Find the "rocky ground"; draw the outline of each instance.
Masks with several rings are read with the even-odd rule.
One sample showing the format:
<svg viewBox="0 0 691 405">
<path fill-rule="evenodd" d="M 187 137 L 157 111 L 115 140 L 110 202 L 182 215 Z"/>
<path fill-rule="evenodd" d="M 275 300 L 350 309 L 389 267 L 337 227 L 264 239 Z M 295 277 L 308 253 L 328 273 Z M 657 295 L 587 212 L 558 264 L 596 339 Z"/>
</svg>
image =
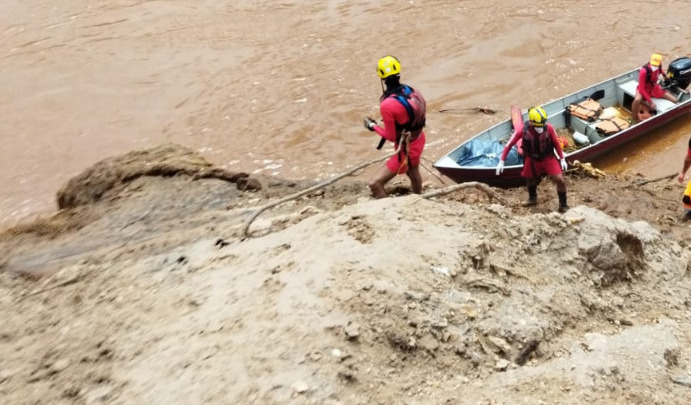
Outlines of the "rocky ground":
<svg viewBox="0 0 691 405">
<path fill-rule="evenodd" d="M 244 232 L 256 208 L 314 185 L 219 170 L 183 147 L 168 145 L 105 160 L 68 182 L 58 193 L 59 213 L 8 229 L 0 237 L 0 314 L 4 323 L 0 336 L 0 403 L 59 403 L 451 404 L 678 404 L 691 402 L 691 255 L 688 250 L 689 225 L 681 219 L 680 187 L 674 179 L 641 184 L 642 178 L 568 176 L 570 212 L 557 214 L 556 192 L 548 181 L 539 185 L 539 206 L 523 209 L 524 189 L 465 189 L 431 199 L 408 194 L 405 178 L 399 178 L 389 187 L 394 198 L 370 200 L 364 178 L 345 180 L 263 212 Z M 443 186 L 436 180 L 426 183 L 425 192 Z"/>
</svg>

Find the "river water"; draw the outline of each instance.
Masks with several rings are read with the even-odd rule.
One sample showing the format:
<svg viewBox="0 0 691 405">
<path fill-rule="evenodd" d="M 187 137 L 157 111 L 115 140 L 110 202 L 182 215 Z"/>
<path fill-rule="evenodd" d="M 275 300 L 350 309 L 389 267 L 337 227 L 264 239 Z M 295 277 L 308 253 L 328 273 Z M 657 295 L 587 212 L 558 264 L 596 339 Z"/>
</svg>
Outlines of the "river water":
<svg viewBox="0 0 691 405">
<path fill-rule="evenodd" d="M 378 139 L 361 125 L 363 115 L 377 116 L 380 84 L 375 72 L 377 58 L 393 53 L 402 61 L 402 80 L 421 90 L 428 100 L 427 164 L 487 126 L 507 118 L 510 104 L 526 107 L 561 96 L 645 63 L 652 50 L 665 54 L 665 63 L 690 51 L 691 2 L 684 0 L 603 2 L 562 0 L 519 2 L 509 0 L 465 1 L 286 0 L 282 1 L 216 0 L 60 0 L 4 0 L 0 21 L 0 141 L 0 225 L 8 226 L 30 215 L 55 211 L 55 192 L 71 177 L 103 158 L 166 142 L 177 142 L 199 151 L 212 162 L 226 168 L 293 178 L 323 178 L 386 152 L 374 150 Z M 657 176 L 679 171 L 691 129 L 691 116 L 685 116 L 598 162 L 606 170 Z M 486 106 L 498 110 L 496 116 L 468 112 L 438 113 L 441 108 L 469 108 Z M 426 172 L 426 180 L 437 181 Z"/>
</svg>

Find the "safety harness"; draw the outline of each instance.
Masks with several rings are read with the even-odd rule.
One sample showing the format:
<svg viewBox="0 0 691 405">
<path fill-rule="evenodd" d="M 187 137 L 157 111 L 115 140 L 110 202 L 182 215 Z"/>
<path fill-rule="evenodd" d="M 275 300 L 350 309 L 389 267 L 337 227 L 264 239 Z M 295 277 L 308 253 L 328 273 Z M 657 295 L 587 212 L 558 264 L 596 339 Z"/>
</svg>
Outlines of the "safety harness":
<svg viewBox="0 0 691 405">
<path fill-rule="evenodd" d="M 523 156 L 526 157 L 530 157 L 530 163 L 532 171 L 532 178 L 539 181 L 539 177 L 536 170 L 534 162 L 543 160 L 546 157 L 553 155 L 554 146 L 550 137 L 546 125 L 542 134 L 537 133 L 532 125 L 525 124 L 523 128 L 522 142 Z"/>
<path fill-rule="evenodd" d="M 646 82 L 654 84 L 651 80 L 652 78 L 652 70 L 649 64 L 645 64 L 643 67 L 646 71 Z M 659 74 L 664 76 L 665 73 L 662 67 L 663 66 L 659 66 Z"/>
<path fill-rule="evenodd" d="M 551 138 L 547 132 L 547 128 L 545 126 L 545 130 L 542 135 L 536 132 L 532 125 L 524 125 L 522 139 L 523 137 L 522 146 L 524 156 L 527 156 L 536 161 L 540 161 L 553 153 L 554 146 L 552 142 Z"/>
<path fill-rule="evenodd" d="M 409 118 L 407 123 L 402 125 L 396 124 L 397 128 L 397 132 L 408 131 L 411 133 L 411 141 L 416 139 L 419 135 L 424 127 L 426 122 L 426 102 L 421 93 L 411 87 L 406 85 L 402 85 L 392 93 L 390 97 L 394 97 L 403 105 L 407 112 Z"/>
</svg>

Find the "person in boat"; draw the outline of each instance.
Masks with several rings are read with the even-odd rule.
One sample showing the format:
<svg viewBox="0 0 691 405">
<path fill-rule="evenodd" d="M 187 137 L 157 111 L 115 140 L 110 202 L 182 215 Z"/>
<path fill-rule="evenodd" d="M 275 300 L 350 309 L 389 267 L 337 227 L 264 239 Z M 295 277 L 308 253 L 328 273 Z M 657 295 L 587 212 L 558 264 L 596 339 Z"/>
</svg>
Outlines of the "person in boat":
<svg viewBox="0 0 691 405">
<path fill-rule="evenodd" d="M 664 98 L 677 104 L 678 98 L 668 91 L 662 88 L 658 81 L 659 76 L 665 77 L 665 73 L 662 67 L 662 56 L 655 52 L 651 57 L 649 63 L 641 67 L 639 71 L 638 85 L 636 91 L 631 110 L 634 121 L 638 122 L 650 117 L 651 113 L 657 111 L 656 106 L 652 98 Z"/>
<path fill-rule="evenodd" d="M 417 194 L 422 193 L 422 179 L 419 169 L 420 162 L 426 139 L 423 129 L 426 121 L 426 101 L 420 92 L 407 85 L 401 83 L 400 79 L 401 65 L 397 58 L 388 55 L 378 60 L 377 72 L 381 80 L 383 93 L 380 99 L 380 109 L 383 125 L 379 125 L 371 118 L 367 117 L 363 120 L 365 128 L 378 134 L 382 138 L 377 149 L 381 149 L 385 142 L 389 141 L 394 143 L 394 147 L 398 152 L 386 161 L 384 165 L 378 170 L 370 181 L 369 186 L 373 196 L 377 198 L 386 197 L 385 184 L 397 175 L 405 173 L 410 180 L 412 191 Z"/>
<path fill-rule="evenodd" d="M 683 207 L 685 211 L 685 220 L 691 220 L 691 179 L 687 185 L 682 198 Z M 686 156 L 683 163 L 682 169 L 679 174 L 678 179 L 679 183 L 683 183 L 687 171 L 691 165 L 691 139 L 690 137 Z"/>
<path fill-rule="evenodd" d="M 524 164 L 521 175 L 526 178 L 529 198 L 522 206 L 533 206 L 537 204 L 537 184 L 542 175 L 547 174 L 556 185 L 559 203 L 559 212 L 566 212 L 569 208 L 567 204 L 566 183 L 562 173 L 568 166 L 555 130 L 551 124 L 547 122 L 547 114 L 541 106 L 530 108 L 528 115 L 530 121 L 516 128 L 509 141 L 505 146 L 496 169 L 496 176 L 501 175 L 504 169 L 504 162 L 511 148 L 520 140 L 522 141 Z M 559 160 L 555 155 L 555 150 Z"/>
</svg>

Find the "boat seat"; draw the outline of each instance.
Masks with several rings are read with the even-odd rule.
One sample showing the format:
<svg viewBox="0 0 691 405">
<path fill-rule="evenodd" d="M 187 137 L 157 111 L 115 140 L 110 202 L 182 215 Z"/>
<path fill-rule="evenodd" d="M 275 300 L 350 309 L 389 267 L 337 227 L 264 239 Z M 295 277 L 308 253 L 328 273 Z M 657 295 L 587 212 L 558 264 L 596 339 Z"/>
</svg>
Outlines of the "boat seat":
<svg viewBox="0 0 691 405">
<path fill-rule="evenodd" d="M 665 99 L 656 98 L 652 98 L 657 108 L 658 112 L 663 112 L 668 110 L 675 106 L 675 103 Z"/>
<path fill-rule="evenodd" d="M 637 85 L 638 85 L 638 82 L 634 80 L 630 80 L 619 84 L 620 89 L 625 93 L 630 95 L 633 99 L 635 97 Z"/>
<path fill-rule="evenodd" d="M 630 95 L 634 99 L 638 82 L 634 80 L 630 80 L 619 84 L 620 89 L 626 94 Z M 663 112 L 668 110 L 676 104 L 666 99 L 653 98 L 653 102 L 654 102 L 659 112 Z"/>
<path fill-rule="evenodd" d="M 599 119 L 593 122 L 586 121 L 580 118 L 575 116 L 571 116 L 571 121 L 570 128 L 575 132 L 585 135 L 589 140 L 590 144 L 594 144 L 598 142 L 603 139 L 598 133 L 596 128 L 597 124 L 601 122 Z"/>
</svg>

